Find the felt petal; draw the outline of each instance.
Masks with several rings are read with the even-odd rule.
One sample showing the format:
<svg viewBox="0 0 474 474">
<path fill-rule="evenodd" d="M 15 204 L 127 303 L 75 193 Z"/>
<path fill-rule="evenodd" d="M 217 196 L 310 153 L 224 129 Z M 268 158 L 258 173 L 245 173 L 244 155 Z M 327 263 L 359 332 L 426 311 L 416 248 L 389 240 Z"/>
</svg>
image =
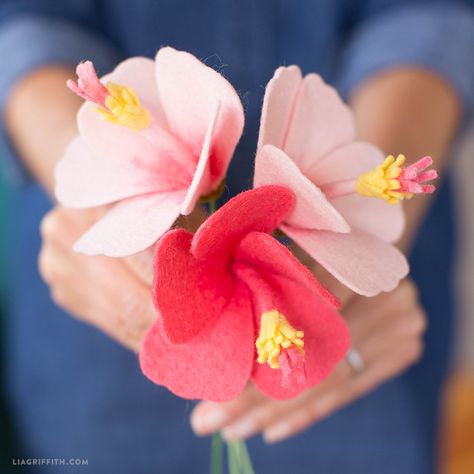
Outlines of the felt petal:
<svg viewBox="0 0 474 474">
<path fill-rule="evenodd" d="M 195 159 L 186 148 L 171 134 L 154 124 L 148 129 L 139 132 L 105 121 L 96 110 L 96 106 L 86 102 L 78 112 L 78 126 L 80 134 L 90 148 L 94 150 L 103 157 L 129 163 L 133 163 L 137 166 L 158 172 L 168 180 L 180 183 L 183 189 L 190 184 L 195 167 Z"/>
<path fill-rule="evenodd" d="M 400 280 L 406 276 L 409 270 L 408 264 L 405 258 L 398 249 L 382 240 L 355 229 L 347 234 L 341 234 L 323 231 L 315 231 L 299 229 L 289 226 L 281 226 L 283 230 L 302 248 L 342 283 L 357 293 L 366 296 L 374 296 L 382 291 L 391 291 L 397 286 Z"/>
<path fill-rule="evenodd" d="M 303 172 L 327 154 L 340 146 L 350 143 L 355 139 L 355 128 L 354 121 L 351 111 L 343 102 L 335 90 L 324 82 L 317 74 L 311 74 L 304 77 L 296 102 L 287 140 L 283 149 L 298 165 Z"/>
<path fill-rule="evenodd" d="M 193 235 L 182 229 L 176 229 L 163 236 L 156 246 L 154 260 L 154 270 L 153 299 L 160 316 L 163 336 L 173 343 L 184 343 L 195 337 L 202 331 L 208 331 L 219 318 L 224 308 L 228 303 L 234 291 L 234 279 L 227 267 L 218 261 L 197 260 L 190 252 Z"/>
<path fill-rule="evenodd" d="M 405 225 L 405 217 L 402 203 L 391 205 L 380 199 L 366 197 L 355 194 L 340 197 L 330 201 L 333 205 L 344 217 L 352 228 L 358 229 L 372 235 L 389 243 L 393 243 L 399 240 L 403 232 Z"/>
<path fill-rule="evenodd" d="M 270 144 L 283 149 L 291 120 L 294 107 L 298 92 L 302 81 L 302 77 L 300 69 L 296 66 L 281 67 L 276 70 L 273 77 L 266 86 L 262 109 L 258 143 L 257 149 L 260 149 L 263 145 Z"/>
<path fill-rule="evenodd" d="M 388 205 L 383 201 L 378 199 L 366 197 L 354 194 L 332 199 L 331 202 L 334 206 L 344 217 L 351 227 L 356 227 L 361 230 L 380 238 L 388 242 L 394 242 L 399 239 L 405 224 L 404 215 L 402 206 Z M 381 150 L 371 144 L 364 142 L 355 142 L 337 149 L 319 161 L 307 171 L 306 176 L 313 182 L 320 186 L 341 180 L 355 179 L 362 174 L 382 163 L 385 157 Z"/>
<path fill-rule="evenodd" d="M 139 166 L 134 162 L 115 160 L 101 156 L 95 151 L 90 149 L 81 137 L 76 137 L 67 148 L 64 158 L 59 162 L 55 169 L 56 187 L 55 193 L 57 198 L 63 205 L 74 208 L 86 208 L 111 203 L 126 198 L 172 188 L 177 185 L 155 170 Z"/>
<path fill-rule="evenodd" d="M 247 288 L 243 285 L 238 285 L 234 297 L 223 311 L 213 327 L 201 332 L 198 336 L 184 344 L 172 344 L 162 336 L 159 324 L 154 324 L 145 337 L 140 353 L 140 363 L 143 373 L 155 383 L 165 386 L 178 396 L 190 399 L 201 399 L 219 402 L 233 399 L 243 390 L 250 375 L 254 357 L 254 342 L 255 338 L 251 306 Z"/>
<path fill-rule="evenodd" d="M 213 190 L 209 188 L 210 184 L 210 175 L 208 166 L 211 148 L 212 139 L 215 129 L 220 108 L 220 104 L 219 101 L 209 124 L 200 156 L 194 176 L 183 205 L 181 213 L 184 215 L 189 215 L 193 210 L 199 198 L 203 195 L 207 194 Z"/>
<path fill-rule="evenodd" d="M 253 268 L 259 272 L 268 273 L 285 278 L 306 287 L 310 290 L 319 295 L 337 309 L 340 304 L 336 297 L 327 290 L 321 284 L 314 276 L 309 269 L 302 264 L 293 254 L 290 250 L 268 234 L 257 232 L 251 232 L 242 240 L 236 252 L 234 260 L 236 264 L 244 264 Z"/>
<path fill-rule="evenodd" d="M 139 196 L 122 201 L 114 206 L 75 243 L 74 250 L 90 255 L 104 255 L 114 257 L 121 257 L 137 253 L 153 245 L 172 225 L 178 216 L 184 196 L 182 192 L 168 192 Z"/>
<path fill-rule="evenodd" d="M 355 179 L 362 174 L 367 172 L 384 162 L 385 156 L 380 149 L 369 143 L 358 141 L 337 148 L 315 163 L 308 168 L 305 174 L 310 180 L 319 186 L 342 180 Z"/>
<path fill-rule="evenodd" d="M 233 256 L 240 242 L 244 236 L 253 231 L 268 233 L 274 231 L 294 206 L 294 195 L 290 190 L 281 186 L 265 186 L 238 194 L 205 221 L 197 231 L 194 238 L 191 251 L 197 259 L 219 259 L 223 262 L 229 261 Z"/>
<path fill-rule="evenodd" d="M 218 102 L 222 103 L 212 142 L 209 167 L 213 184 L 217 185 L 224 176 L 233 153 L 242 133 L 244 121 L 244 115 L 242 105 L 236 92 L 230 83 L 220 74 L 211 68 L 205 65 L 192 55 L 169 47 L 160 49 L 156 56 L 156 79 L 161 103 L 165 112 L 170 129 L 181 142 L 185 144 L 194 156 L 199 156 L 210 123 Z"/>
<path fill-rule="evenodd" d="M 337 232 L 348 232 L 350 228 L 344 219 L 326 198 L 323 192 L 303 175 L 293 160 L 279 149 L 271 145 L 265 145 L 257 154 L 255 167 L 254 182 L 254 188 L 264 185 L 275 184 L 287 187 L 295 192 L 296 204 L 289 216 L 285 219 L 285 223 L 296 227 L 326 230 Z"/>
<path fill-rule="evenodd" d="M 350 338 L 349 331 L 344 321 L 332 304 L 304 285 L 273 273 L 259 272 L 263 280 L 263 285 L 267 285 L 266 292 L 271 292 L 271 298 L 275 309 L 282 313 L 288 321 L 295 329 L 304 331 L 304 371 L 307 379 L 302 383 L 288 385 L 283 380 L 283 375 L 281 370 L 271 368 L 266 364 L 255 364 L 252 377 L 259 390 L 271 397 L 277 399 L 289 399 L 327 378 L 337 363 L 344 357 L 350 344 Z M 253 294 L 254 310 L 258 332 L 260 323 L 260 295 L 252 278 L 255 274 L 252 268 L 246 273 L 246 269 L 241 269 L 240 276 L 249 286 Z"/>
</svg>

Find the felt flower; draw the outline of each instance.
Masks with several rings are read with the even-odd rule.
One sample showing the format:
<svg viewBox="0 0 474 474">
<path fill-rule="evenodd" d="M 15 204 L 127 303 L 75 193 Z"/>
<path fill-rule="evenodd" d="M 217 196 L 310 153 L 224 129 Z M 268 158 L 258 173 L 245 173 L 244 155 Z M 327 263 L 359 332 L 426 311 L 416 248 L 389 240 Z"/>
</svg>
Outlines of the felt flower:
<svg viewBox="0 0 474 474">
<path fill-rule="evenodd" d="M 281 229 L 309 254 L 344 284 L 356 292 L 368 296 L 393 289 L 408 272 L 408 265 L 403 255 L 391 244 L 399 238 L 404 226 L 404 216 L 401 207 L 386 205 L 411 197 L 413 193 L 434 191 L 434 186 L 423 184 L 437 176 L 435 171 L 422 172 L 431 162 L 429 156 L 403 170 L 404 157 L 388 157 L 385 161 L 382 152 L 373 145 L 356 140 L 354 121 L 351 111 L 341 100 L 334 89 L 324 83 L 318 75 L 311 74 L 303 78 L 298 67 L 292 66 L 278 69 L 266 89 L 262 113 L 254 180 L 254 185 L 277 184 L 289 187 L 296 195 L 296 207 L 282 222 Z"/>
<path fill-rule="evenodd" d="M 240 393 L 250 378 L 263 393 L 278 399 L 290 398 L 327 377 L 334 366 L 345 354 L 349 345 L 348 329 L 337 311 L 338 302 L 292 254 L 289 250 L 270 235 L 294 207 L 294 196 L 290 190 L 279 186 L 265 186 L 237 195 L 209 218 L 194 235 L 183 229 L 171 230 L 162 237 L 156 247 L 154 259 L 155 280 L 153 290 L 158 318 L 145 337 L 140 353 L 141 369 L 153 382 L 168 387 L 173 393 L 186 398 L 222 401 L 231 399 Z"/>
<path fill-rule="evenodd" d="M 234 150 L 242 132 L 244 120 L 242 105 L 233 87 L 217 72 L 203 64 L 190 54 L 165 47 L 158 52 L 154 61 L 144 57 L 134 57 L 123 62 L 110 74 L 99 81 L 91 62 L 82 63 L 77 68 L 78 82 L 68 81 L 68 87 L 87 100 L 78 113 L 79 136 L 74 139 L 56 170 L 56 194 L 60 202 L 68 207 L 83 208 L 112 204 L 111 208 L 75 245 L 75 250 L 89 254 L 102 254 L 119 257 L 135 253 L 153 244 L 173 223 L 180 214 L 189 214 L 200 197 L 209 195 L 217 190 L 222 182 Z"/>
</svg>

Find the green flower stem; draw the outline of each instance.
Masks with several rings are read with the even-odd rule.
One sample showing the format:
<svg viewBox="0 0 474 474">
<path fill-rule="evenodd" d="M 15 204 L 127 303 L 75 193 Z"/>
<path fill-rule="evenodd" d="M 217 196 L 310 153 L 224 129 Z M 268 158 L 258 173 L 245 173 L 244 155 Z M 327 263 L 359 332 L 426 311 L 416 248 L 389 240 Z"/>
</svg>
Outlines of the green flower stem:
<svg viewBox="0 0 474 474">
<path fill-rule="evenodd" d="M 220 434 L 218 432 L 213 435 L 212 439 L 211 452 L 211 474 L 223 474 L 223 440 Z"/>
<path fill-rule="evenodd" d="M 217 207 L 217 201 L 215 200 L 210 200 L 208 204 L 209 208 L 209 214 L 213 214 L 216 211 Z"/>
</svg>

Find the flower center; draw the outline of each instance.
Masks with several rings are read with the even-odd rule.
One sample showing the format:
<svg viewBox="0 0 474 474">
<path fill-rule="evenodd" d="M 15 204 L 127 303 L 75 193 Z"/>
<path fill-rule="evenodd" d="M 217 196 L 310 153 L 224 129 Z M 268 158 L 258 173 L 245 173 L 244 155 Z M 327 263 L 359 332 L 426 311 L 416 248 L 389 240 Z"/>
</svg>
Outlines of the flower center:
<svg viewBox="0 0 474 474">
<path fill-rule="evenodd" d="M 77 95 L 99 106 L 97 110 L 103 117 L 107 121 L 120 125 L 125 126 L 135 131 L 139 131 L 150 126 L 150 115 L 148 110 L 142 106 L 135 92 L 129 87 L 110 82 L 106 88 L 99 80 L 92 62 L 87 61 L 77 66 L 76 71 L 78 78 L 77 83 L 72 80 L 67 81 L 67 86 Z"/>
<path fill-rule="evenodd" d="M 404 168 L 405 156 L 400 154 L 396 157 L 390 155 L 379 165 L 372 170 L 361 175 L 356 180 L 344 180 L 331 183 L 322 186 L 322 190 L 329 199 L 331 199 L 350 194 L 356 193 L 362 196 L 380 198 L 390 204 L 394 204 L 399 202 L 404 199 L 409 199 L 413 197 L 413 194 L 431 193 L 436 189 L 433 185 L 425 183 L 438 177 L 435 170 L 424 170 L 433 163 L 431 157 L 424 157 L 413 164 Z"/>
<path fill-rule="evenodd" d="M 147 109 L 143 107 L 134 91 L 129 87 L 110 82 L 107 86 L 108 95 L 105 100 L 105 108 L 97 108 L 98 112 L 108 121 L 116 124 L 125 126 L 133 130 L 138 131 L 148 127 L 150 124 L 150 115 Z"/>
<path fill-rule="evenodd" d="M 272 310 L 262 314 L 261 319 L 260 333 L 256 341 L 256 345 L 258 357 L 257 361 L 260 365 L 266 363 L 273 369 L 280 369 L 280 356 L 291 348 L 297 348 L 301 355 L 304 355 L 303 346 L 304 348 L 304 332 L 293 328 L 283 315 L 278 310 Z"/>
</svg>

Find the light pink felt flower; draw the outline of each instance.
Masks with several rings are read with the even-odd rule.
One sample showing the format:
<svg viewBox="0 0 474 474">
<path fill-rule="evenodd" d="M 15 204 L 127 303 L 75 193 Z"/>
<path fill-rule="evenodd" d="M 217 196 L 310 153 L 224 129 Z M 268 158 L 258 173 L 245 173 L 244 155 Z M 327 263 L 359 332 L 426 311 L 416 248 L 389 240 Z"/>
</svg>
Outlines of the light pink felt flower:
<svg viewBox="0 0 474 474">
<path fill-rule="evenodd" d="M 379 149 L 368 143 L 357 141 L 352 113 L 339 97 L 334 89 L 324 83 L 318 75 L 311 74 L 303 78 L 298 67 L 293 66 L 278 69 L 267 87 L 264 100 L 255 170 L 254 185 L 279 184 L 293 189 L 297 199 L 295 209 L 283 222 L 281 229 L 309 254 L 344 284 L 356 292 L 368 296 L 393 289 L 407 273 L 409 268 L 404 256 L 391 244 L 399 238 L 404 226 L 404 216 L 401 206 L 392 206 L 385 203 L 409 197 L 408 192 L 432 192 L 432 187 L 421 189 L 419 182 L 436 177 L 434 171 L 419 175 L 419 171 L 430 163 L 425 161 L 403 171 L 398 165 L 403 164 L 404 157 L 386 159 Z M 356 193 L 356 187 L 362 193 L 376 193 L 382 200 L 367 197 Z M 357 180 L 362 175 L 366 178 Z"/>
<path fill-rule="evenodd" d="M 215 191 L 223 180 L 236 145 L 242 133 L 244 118 L 241 102 L 235 90 L 224 77 L 189 54 L 166 47 L 158 52 L 154 61 L 148 58 L 136 57 L 124 61 L 110 74 L 98 81 L 92 63 L 87 62 L 77 66 L 78 82 L 69 81 L 68 85 L 74 92 L 88 100 L 78 113 L 79 136 L 74 139 L 56 170 L 56 194 L 59 201 L 67 207 L 86 208 L 109 204 L 113 204 L 110 210 L 82 236 L 75 246 L 75 250 L 88 254 L 101 254 L 117 257 L 136 253 L 152 245 L 169 229 L 180 214 L 190 214 L 199 198 Z"/>
</svg>

